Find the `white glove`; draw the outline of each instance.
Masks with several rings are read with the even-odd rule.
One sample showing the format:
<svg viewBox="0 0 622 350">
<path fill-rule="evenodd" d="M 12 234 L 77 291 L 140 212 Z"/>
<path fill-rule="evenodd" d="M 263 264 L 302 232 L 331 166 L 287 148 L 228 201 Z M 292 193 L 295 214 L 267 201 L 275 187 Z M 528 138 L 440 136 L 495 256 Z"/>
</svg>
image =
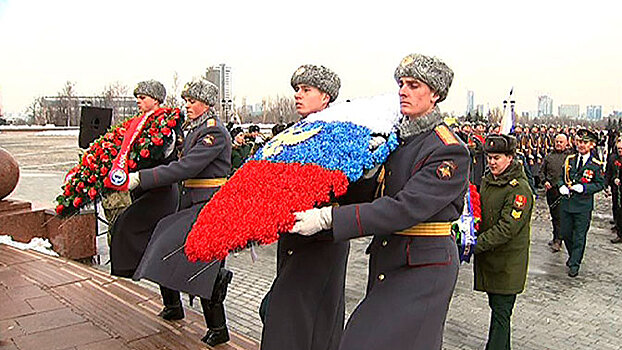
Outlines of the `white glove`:
<svg viewBox="0 0 622 350">
<path fill-rule="evenodd" d="M 290 232 L 299 234 L 305 236 L 310 236 L 320 231 L 332 228 L 332 207 L 325 207 L 323 208 L 315 208 L 302 212 L 295 213 L 297 221 L 296 223 Z"/>
<path fill-rule="evenodd" d="M 383 144 L 386 143 L 386 139 L 382 136 L 375 136 L 371 138 L 369 142 L 369 149 L 373 151 Z"/>
<path fill-rule="evenodd" d="M 576 192 L 579 193 L 583 193 L 584 189 L 584 185 L 580 184 L 576 184 L 572 186 L 571 185 L 571 189 Z"/>
<path fill-rule="evenodd" d="M 136 188 L 140 184 L 140 180 L 139 173 L 135 172 L 131 172 L 130 174 L 129 172 L 129 182 L 128 186 L 129 190 L 132 190 Z"/>
<path fill-rule="evenodd" d="M 615 178 L 614 180 L 614 184 L 617 186 L 620 186 L 620 182 L 621 183 L 619 178 Z"/>
<path fill-rule="evenodd" d="M 569 195 L 570 192 L 568 187 L 566 185 L 562 185 L 559 189 L 559 193 L 562 195 Z"/>
</svg>

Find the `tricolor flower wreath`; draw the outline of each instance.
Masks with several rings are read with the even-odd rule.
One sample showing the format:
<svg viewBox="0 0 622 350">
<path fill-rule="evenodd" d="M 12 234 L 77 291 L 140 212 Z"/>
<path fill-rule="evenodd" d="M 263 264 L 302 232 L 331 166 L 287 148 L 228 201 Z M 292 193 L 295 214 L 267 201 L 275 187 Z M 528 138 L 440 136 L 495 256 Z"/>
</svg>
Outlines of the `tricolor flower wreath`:
<svg viewBox="0 0 622 350">
<path fill-rule="evenodd" d="M 105 181 L 121 148 L 128 129 L 137 119 L 144 115 L 140 114 L 129 119 L 111 128 L 103 135 L 93 142 L 80 158 L 78 164 L 69 171 L 65 178 L 65 182 L 62 187 L 63 193 L 56 198 L 56 214 L 63 216 L 70 215 L 103 194 L 110 193 L 116 190 L 105 185 Z M 135 131 L 139 134 L 130 146 L 126 161 L 127 170 L 134 171 L 151 166 L 159 160 L 164 158 L 164 152 L 167 146 L 174 142 L 172 129 L 180 126 L 180 109 L 160 108 L 145 119 L 142 129 Z"/>
<path fill-rule="evenodd" d="M 331 203 L 346 192 L 349 184 L 361 178 L 365 171 L 383 163 L 398 144 L 397 136 L 391 131 L 400 117 L 398 100 L 393 96 L 381 96 L 339 104 L 309 116 L 273 138 L 239 169 L 202 209 L 186 241 L 185 252 L 190 261 L 208 261 L 225 258 L 229 252 L 245 248 L 250 243 L 269 244 L 278 240 L 280 234 L 286 234 L 295 224 L 294 213 Z M 370 139 L 380 135 L 384 136 L 385 142 L 375 148 L 370 148 Z"/>
</svg>

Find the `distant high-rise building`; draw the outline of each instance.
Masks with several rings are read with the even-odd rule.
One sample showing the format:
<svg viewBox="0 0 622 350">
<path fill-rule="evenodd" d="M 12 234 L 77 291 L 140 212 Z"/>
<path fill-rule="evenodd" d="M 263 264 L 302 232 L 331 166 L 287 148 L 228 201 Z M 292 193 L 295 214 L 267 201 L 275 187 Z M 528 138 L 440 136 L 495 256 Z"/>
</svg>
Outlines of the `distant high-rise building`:
<svg viewBox="0 0 622 350">
<path fill-rule="evenodd" d="M 558 108 L 558 113 L 559 117 L 578 118 L 579 118 L 580 114 L 580 109 L 579 105 L 560 105 Z"/>
<path fill-rule="evenodd" d="M 231 67 L 227 66 L 223 64 L 207 67 L 206 75 L 206 79 L 211 82 L 215 84 L 219 89 L 219 105 L 223 105 L 222 101 L 225 100 L 227 102 L 232 100 L 232 76 Z"/>
<path fill-rule="evenodd" d="M 537 116 L 539 117 L 543 117 L 552 116 L 553 114 L 553 102 L 552 98 L 546 95 L 543 95 L 538 97 L 538 107 Z"/>
<path fill-rule="evenodd" d="M 602 119 L 602 106 L 598 105 L 588 105 L 586 109 L 586 118 L 589 120 L 593 120 L 597 121 Z"/>
<path fill-rule="evenodd" d="M 484 105 L 482 104 L 478 104 L 476 107 L 476 111 L 480 116 L 484 117 Z"/>
<path fill-rule="evenodd" d="M 466 114 L 472 114 L 475 112 L 474 107 L 474 92 L 470 90 L 468 91 L 467 92 L 467 103 Z"/>
</svg>

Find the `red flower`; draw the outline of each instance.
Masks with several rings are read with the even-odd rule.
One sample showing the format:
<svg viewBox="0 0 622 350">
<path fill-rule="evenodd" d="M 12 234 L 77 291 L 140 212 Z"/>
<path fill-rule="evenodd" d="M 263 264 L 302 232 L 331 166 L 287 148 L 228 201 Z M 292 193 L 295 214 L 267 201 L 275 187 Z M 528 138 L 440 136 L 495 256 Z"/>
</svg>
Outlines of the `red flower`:
<svg viewBox="0 0 622 350">
<path fill-rule="evenodd" d="M 616 160 L 617 161 L 614 161 L 615 166 L 619 166 L 618 167 L 622 166 L 622 163 L 620 161 Z"/>
<path fill-rule="evenodd" d="M 64 205 L 60 204 L 56 206 L 56 212 L 57 214 L 61 214 L 65 208 Z"/>
<path fill-rule="evenodd" d="M 151 141 L 152 141 L 154 145 L 159 146 L 163 145 L 163 139 L 158 137 L 153 137 Z"/>
<path fill-rule="evenodd" d="M 77 197 L 76 198 L 75 197 L 73 201 L 73 205 L 76 209 L 77 208 L 83 203 L 83 201 L 81 197 Z"/>
<path fill-rule="evenodd" d="M 114 140 L 114 142 L 116 146 L 120 146 L 122 145 L 122 141 L 121 140 L 117 138 L 117 139 Z"/>
<path fill-rule="evenodd" d="M 138 141 L 140 145 L 143 145 L 148 141 L 144 138 L 142 137 L 138 139 Z"/>
<path fill-rule="evenodd" d="M 148 158 L 150 157 L 150 153 L 148 149 L 144 149 L 140 151 L 140 156 L 144 158 Z"/>
<path fill-rule="evenodd" d="M 109 169 L 107 167 L 103 166 L 100 168 L 100 172 L 101 176 L 106 176 L 106 173 L 107 175 Z"/>
<path fill-rule="evenodd" d="M 97 181 L 97 177 L 95 175 L 91 175 L 88 179 L 88 182 L 91 183 L 91 184 L 96 182 Z"/>
<path fill-rule="evenodd" d="M 163 135 L 168 136 L 172 135 L 171 134 L 171 129 L 167 128 L 169 127 L 163 127 L 161 131 Z"/>
<path fill-rule="evenodd" d="M 175 127 L 177 125 L 177 121 L 175 119 L 171 119 L 167 122 L 167 126 L 171 128 Z"/>
<path fill-rule="evenodd" d="M 113 157 L 116 157 L 118 153 L 118 152 L 116 148 L 112 148 L 111 147 L 110 152 Z"/>
<path fill-rule="evenodd" d="M 580 179 L 581 182 L 585 184 L 590 182 L 589 181 L 587 178 L 584 177 Z"/>
<path fill-rule="evenodd" d="M 293 213 L 329 203 L 334 198 L 339 197 L 347 191 L 348 179 L 342 172 L 328 170 L 313 164 L 293 164 L 273 163 L 266 161 L 250 161 L 238 170 L 202 209 L 187 239 L 185 249 L 186 254 L 191 261 L 209 261 L 213 258 L 223 259 L 230 251 L 244 247 L 252 241 L 262 244 L 269 244 L 278 240 L 280 234 L 285 234 L 293 227 L 295 220 Z M 251 213 L 248 208 L 253 208 Z"/>
<path fill-rule="evenodd" d="M 128 162 L 128 165 L 129 169 L 135 169 L 137 167 L 137 163 L 135 161 L 130 159 Z"/>
<path fill-rule="evenodd" d="M 150 128 L 149 130 L 149 134 L 152 136 L 155 136 L 158 132 L 158 130 L 154 128 Z"/>
<path fill-rule="evenodd" d="M 71 194 L 71 189 L 69 185 L 65 187 L 64 194 L 66 196 L 70 196 Z"/>
<path fill-rule="evenodd" d="M 80 192 L 85 188 L 85 184 L 83 182 L 79 182 L 76 187 L 76 189 L 79 193 Z"/>
<path fill-rule="evenodd" d="M 94 199 L 95 198 L 97 194 L 97 190 L 93 187 L 91 188 L 90 188 L 88 192 L 88 196 L 92 199 Z"/>
</svg>

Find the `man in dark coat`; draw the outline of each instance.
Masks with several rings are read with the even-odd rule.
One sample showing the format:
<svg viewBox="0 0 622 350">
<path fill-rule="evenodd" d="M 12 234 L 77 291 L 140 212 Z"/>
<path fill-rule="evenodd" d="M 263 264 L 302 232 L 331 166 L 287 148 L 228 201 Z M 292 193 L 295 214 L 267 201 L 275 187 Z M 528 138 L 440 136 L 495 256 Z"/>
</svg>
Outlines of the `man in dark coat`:
<svg viewBox="0 0 622 350">
<path fill-rule="evenodd" d="M 308 237 L 291 234 L 284 235 L 278 240 L 277 257 L 277 274 L 270 291 L 264 299 L 260 313 L 264 322 L 261 350 L 280 350 L 284 349 L 301 350 L 332 350 L 338 348 L 344 324 L 345 314 L 345 274 L 350 242 L 333 243 L 328 234 Z M 337 98 L 341 81 L 334 72 L 323 66 L 311 65 L 303 65 L 296 70 L 291 79 L 291 85 L 295 91 L 296 110 L 304 118 L 310 114 L 321 111 Z M 345 203 L 355 201 L 371 201 L 376 186 L 374 180 L 353 185 L 338 203 Z"/>
<path fill-rule="evenodd" d="M 395 71 L 395 78 L 398 83 L 402 118 L 397 128 L 401 145 L 389 157 L 385 165 L 384 195 L 372 202 L 332 207 L 317 208 L 296 214 L 298 221 L 291 231 L 307 236 L 332 227 L 332 237 L 336 243 L 363 236 L 374 236 L 370 248 L 369 276 L 366 295 L 349 320 L 340 344 L 341 350 L 360 349 L 424 350 L 441 349 L 444 323 L 457 277 L 459 260 L 456 243 L 450 234 L 452 221 L 457 220 L 463 210 L 465 194 L 468 188 L 468 177 L 470 158 L 467 148 L 444 123 L 437 104 L 445 99 L 453 78 L 452 70 L 437 58 L 416 54 L 405 56 Z"/>
<path fill-rule="evenodd" d="M 613 239 L 611 239 L 611 243 L 618 244 L 622 243 L 622 210 L 620 210 L 622 191 L 621 181 L 622 175 L 622 140 L 618 139 L 615 145 L 614 153 L 610 154 L 607 161 L 605 177 L 605 183 L 609 186 L 611 190 L 613 211 L 614 215 L 615 229 L 617 236 Z"/>
<path fill-rule="evenodd" d="M 510 320 L 517 294 L 521 293 L 524 289 L 527 274 L 530 240 L 530 223 L 533 206 L 533 196 L 521 163 L 514 159 L 517 144 L 514 136 L 502 135 L 490 135 L 487 139 L 485 145 L 489 170 L 483 180 L 480 194 L 482 219 L 475 249 L 474 268 L 475 290 L 487 292 L 491 314 L 491 319 L 486 350 L 497 350 L 510 349 Z"/>
<path fill-rule="evenodd" d="M 602 169 L 603 163 L 592 156 L 592 151 L 597 141 L 597 136 L 592 132 L 586 129 L 580 129 L 575 136 L 577 152 L 567 157 L 564 166 L 564 171 L 559 186 L 559 191 L 562 196 L 561 204 L 561 232 L 569 257 L 566 264 L 569 268 L 568 275 L 572 277 L 577 277 L 584 253 L 587 233 L 590 226 L 593 207 L 593 198 L 594 194 L 604 189 L 604 175 Z"/>
<path fill-rule="evenodd" d="M 110 230 L 112 234 L 110 245 L 111 275 L 126 277 L 132 277 L 143 255 L 157 223 L 163 218 L 175 212 L 177 207 L 178 191 L 177 186 L 173 184 L 165 184 L 149 189 L 135 189 L 130 192 L 132 204 L 119 214 L 117 218 L 113 221 Z M 160 104 L 164 101 L 166 94 L 165 88 L 160 82 L 153 80 L 139 82 L 134 91 L 138 106 L 143 115 L 154 113 L 160 109 Z M 166 147 L 165 158 L 153 165 L 167 164 L 176 159 L 175 140 Z M 118 193 L 115 198 L 124 193 Z"/>
<path fill-rule="evenodd" d="M 189 262 L 183 252 L 185 240 L 202 207 L 225 182 L 231 166 L 231 139 L 228 131 L 212 110 L 217 100 L 218 88 L 204 79 L 187 84 L 182 92 L 182 97 L 186 100 L 187 122 L 184 127 L 185 135 L 179 160 L 168 164 L 130 174 L 130 187 L 137 187 L 145 190 L 166 185 L 181 183 L 181 196 L 177 212 L 161 220 L 158 225 L 134 277 L 136 279 L 145 278 L 160 284 L 165 308 L 160 315 L 165 319 L 172 320 L 184 317 L 179 290 L 200 297 L 208 330 L 202 341 L 211 346 L 226 342 L 229 338 L 224 311 L 224 301 L 227 286 L 232 274 L 224 268 L 224 262 Z"/>
<path fill-rule="evenodd" d="M 562 240 L 561 236 L 560 227 L 561 223 L 560 218 L 561 213 L 560 202 L 560 195 L 556 184 L 560 181 L 562 174 L 565 159 L 569 154 L 567 147 L 567 136 L 563 134 L 558 134 L 554 140 L 554 150 L 547 155 L 544 160 L 540 169 L 540 177 L 544 183 L 547 203 L 549 207 L 553 229 L 553 239 L 548 243 L 553 252 L 559 252 L 561 249 L 561 244 Z"/>
</svg>

